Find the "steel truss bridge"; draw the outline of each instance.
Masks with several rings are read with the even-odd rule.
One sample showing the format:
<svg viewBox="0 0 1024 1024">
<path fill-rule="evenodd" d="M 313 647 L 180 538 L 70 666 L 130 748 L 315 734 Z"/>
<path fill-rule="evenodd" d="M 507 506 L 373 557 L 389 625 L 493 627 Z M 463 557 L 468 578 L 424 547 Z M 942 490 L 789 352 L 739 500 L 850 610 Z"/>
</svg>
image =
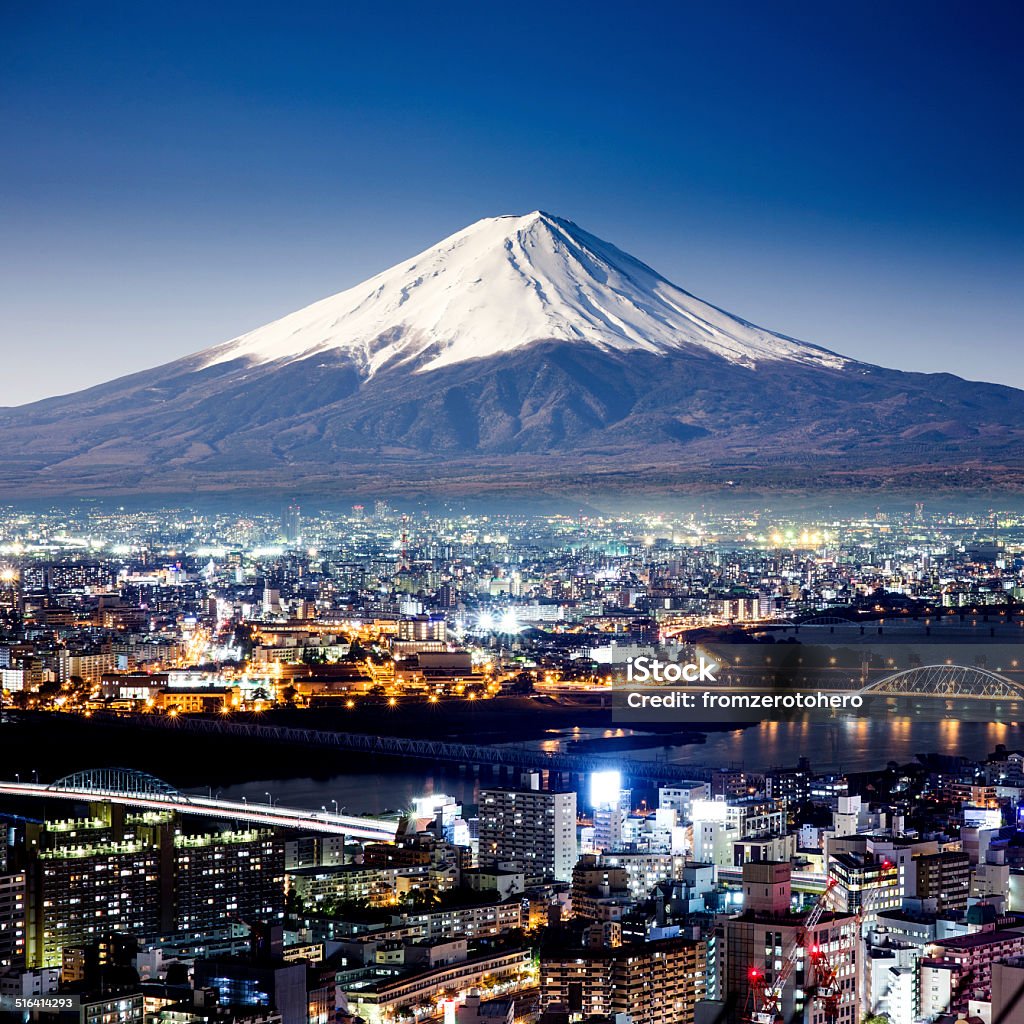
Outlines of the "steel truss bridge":
<svg viewBox="0 0 1024 1024">
<path fill-rule="evenodd" d="M 942 664 L 915 667 L 898 672 L 867 685 L 859 691 L 861 695 L 950 699 L 962 699 L 1024 703 L 1024 685 L 986 668 Z"/>
<path fill-rule="evenodd" d="M 0 795 L 110 803 L 155 811 L 166 811 L 235 821 L 249 824 L 297 829 L 309 833 L 344 835 L 362 841 L 389 842 L 394 840 L 398 824 L 396 820 L 366 818 L 244 801 L 240 802 L 209 798 L 183 793 L 168 783 L 151 775 L 125 768 L 100 768 L 75 773 L 51 783 L 0 781 Z"/>
<path fill-rule="evenodd" d="M 524 771 L 543 770 L 566 774 L 583 774 L 604 770 L 618 770 L 633 780 L 654 783 L 670 783 L 688 780 L 705 781 L 711 779 L 715 770 L 704 766 L 682 765 L 660 760 L 544 751 L 515 745 L 489 746 L 456 742 L 337 732 L 253 722 L 226 721 L 222 718 L 136 714 L 96 713 L 93 718 L 149 728 L 181 730 L 208 735 L 254 739 L 259 741 L 340 750 L 372 756 L 396 757 L 471 766 L 475 765 Z"/>
</svg>

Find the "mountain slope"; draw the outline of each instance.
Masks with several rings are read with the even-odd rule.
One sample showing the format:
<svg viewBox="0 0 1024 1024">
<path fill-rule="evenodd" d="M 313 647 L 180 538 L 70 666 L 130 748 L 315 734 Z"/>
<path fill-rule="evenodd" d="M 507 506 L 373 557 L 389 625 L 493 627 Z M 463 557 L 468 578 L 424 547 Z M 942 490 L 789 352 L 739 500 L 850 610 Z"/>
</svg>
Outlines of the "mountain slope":
<svg viewBox="0 0 1024 1024">
<path fill-rule="evenodd" d="M 1024 392 L 943 375 L 911 374 L 870 366 L 756 327 L 685 293 L 633 258 L 560 218 L 539 214 L 483 220 L 371 280 L 211 350 L 78 393 L 0 412 L 0 471 L 10 494 L 118 493 L 244 488 L 333 491 L 473 494 L 500 491 L 703 488 L 729 480 L 756 487 L 887 486 L 1019 486 L 1024 476 Z"/>
<path fill-rule="evenodd" d="M 538 211 L 525 216 L 483 219 L 424 252 L 348 290 L 314 304 L 211 351 L 206 366 L 241 358 L 261 364 L 334 351 L 345 353 L 367 378 L 384 368 L 404 364 L 422 373 L 471 359 L 507 353 L 540 340 L 579 341 L 606 351 L 663 353 L 688 350 L 709 352 L 741 365 L 754 365 L 759 361 L 789 360 L 839 368 L 848 361 L 827 351 L 764 331 L 689 295 L 634 258 L 563 219 Z"/>
</svg>

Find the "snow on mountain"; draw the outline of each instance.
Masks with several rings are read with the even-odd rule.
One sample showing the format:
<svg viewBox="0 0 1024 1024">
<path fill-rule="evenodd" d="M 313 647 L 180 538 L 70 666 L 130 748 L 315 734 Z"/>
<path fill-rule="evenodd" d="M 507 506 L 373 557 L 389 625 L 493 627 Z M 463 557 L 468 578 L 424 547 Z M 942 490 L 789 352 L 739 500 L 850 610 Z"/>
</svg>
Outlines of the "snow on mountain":
<svg viewBox="0 0 1024 1024">
<path fill-rule="evenodd" d="M 763 330 L 685 292 L 636 259 L 564 219 L 540 212 L 480 220 L 418 255 L 355 286 L 208 351 L 203 368 L 242 358 L 257 365 L 305 358 L 337 349 L 349 356 L 366 379 L 382 368 L 403 364 L 419 373 L 512 351 L 538 341 L 580 342 L 606 351 L 707 352 L 744 367 L 779 360 L 839 369 L 851 362 L 827 350 Z"/>
<path fill-rule="evenodd" d="M 1024 391 L 937 374 L 908 373 L 856 362 L 753 326 L 684 292 L 638 261 L 565 220 L 537 213 L 480 221 L 390 271 L 226 344 L 72 394 L 0 411 L 0 476 L 9 495 L 187 494 L 230 491 L 459 497 L 564 495 L 702 494 L 717 485 L 788 492 L 887 487 L 1024 491 Z"/>
</svg>

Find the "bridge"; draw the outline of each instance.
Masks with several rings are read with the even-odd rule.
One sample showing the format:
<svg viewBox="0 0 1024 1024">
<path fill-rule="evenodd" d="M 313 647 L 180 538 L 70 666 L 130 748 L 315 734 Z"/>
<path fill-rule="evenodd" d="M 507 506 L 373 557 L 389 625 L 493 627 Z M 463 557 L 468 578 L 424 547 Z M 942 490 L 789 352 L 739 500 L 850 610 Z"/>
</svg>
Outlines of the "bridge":
<svg viewBox="0 0 1024 1024">
<path fill-rule="evenodd" d="M 102 768 L 78 772 L 51 783 L 0 781 L 0 795 L 82 801 L 101 801 L 142 809 L 231 820 L 248 824 L 296 829 L 308 833 L 343 835 L 362 841 L 392 842 L 397 834 L 397 820 L 367 818 L 253 802 L 220 800 L 183 793 L 168 783 L 151 775 L 125 768 Z"/>
<path fill-rule="evenodd" d="M 860 626 L 866 624 L 862 621 L 834 615 L 821 615 L 799 621 L 787 621 L 783 624 L 789 626 L 801 627 L 844 626 Z"/>
<path fill-rule="evenodd" d="M 818 895 L 826 891 L 828 883 L 828 875 L 811 872 L 792 871 L 791 876 L 791 884 L 794 891 L 814 894 Z M 731 885 L 742 886 L 742 867 L 726 867 L 718 866 L 717 875 L 719 881 Z"/>
<path fill-rule="evenodd" d="M 1024 702 L 1024 685 L 986 668 L 944 664 L 915 667 L 900 671 L 869 684 L 858 691 L 861 695 L 997 701 Z"/>
<path fill-rule="evenodd" d="M 265 742 L 343 750 L 370 756 L 393 757 L 470 766 L 476 765 L 524 771 L 539 770 L 568 774 L 584 774 L 604 770 L 618 770 L 635 782 L 670 783 L 690 780 L 705 781 L 711 780 L 715 770 L 705 766 L 683 765 L 660 759 L 647 759 L 543 750 L 515 745 L 488 746 L 468 743 L 326 731 L 317 729 L 190 715 L 170 716 L 132 713 L 96 712 L 92 718 L 127 726 L 184 731 L 215 736 L 246 738 Z"/>
</svg>

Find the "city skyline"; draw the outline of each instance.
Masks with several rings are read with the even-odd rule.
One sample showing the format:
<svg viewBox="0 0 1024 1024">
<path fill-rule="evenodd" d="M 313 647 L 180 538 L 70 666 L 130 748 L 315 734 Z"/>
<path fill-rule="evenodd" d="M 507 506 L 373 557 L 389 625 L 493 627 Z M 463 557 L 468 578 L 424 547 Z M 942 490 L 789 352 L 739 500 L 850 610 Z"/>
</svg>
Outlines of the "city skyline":
<svg viewBox="0 0 1024 1024">
<path fill-rule="evenodd" d="M 340 4 L 331 0 L 68 4 L 15 0 L 0 11 L 0 345 L 6 386 L 0 400 L 0 1019 L 32 1024 L 1024 1024 L 1024 268 L 1022 8 L 1009 2 L 697 3 Z"/>
<path fill-rule="evenodd" d="M 890 1024 L 944 1024 L 950 1012 L 1006 1013 L 1024 954 L 1024 756 L 1018 750 L 1024 713 L 1024 512 L 1005 507 L 973 512 L 916 504 L 851 512 L 742 508 L 617 514 L 431 513 L 378 500 L 339 511 L 291 501 L 272 510 L 80 506 L 0 510 L 0 1011 L 65 1010 L 83 1024 L 206 1024 L 413 1024 L 519 1020 L 539 1024 L 685 1024 L 771 1024 L 777 1011 L 800 1024 L 855 1024 L 878 1013 Z M 628 721 L 615 713 L 632 666 L 652 657 L 677 667 L 714 659 L 718 701 L 757 698 L 756 710 L 702 720 L 677 710 Z M 873 692 L 883 703 L 860 712 L 789 718 L 781 698 Z M 669 684 L 630 690 L 661 699 L 677 691 Z"/>
</svg>

